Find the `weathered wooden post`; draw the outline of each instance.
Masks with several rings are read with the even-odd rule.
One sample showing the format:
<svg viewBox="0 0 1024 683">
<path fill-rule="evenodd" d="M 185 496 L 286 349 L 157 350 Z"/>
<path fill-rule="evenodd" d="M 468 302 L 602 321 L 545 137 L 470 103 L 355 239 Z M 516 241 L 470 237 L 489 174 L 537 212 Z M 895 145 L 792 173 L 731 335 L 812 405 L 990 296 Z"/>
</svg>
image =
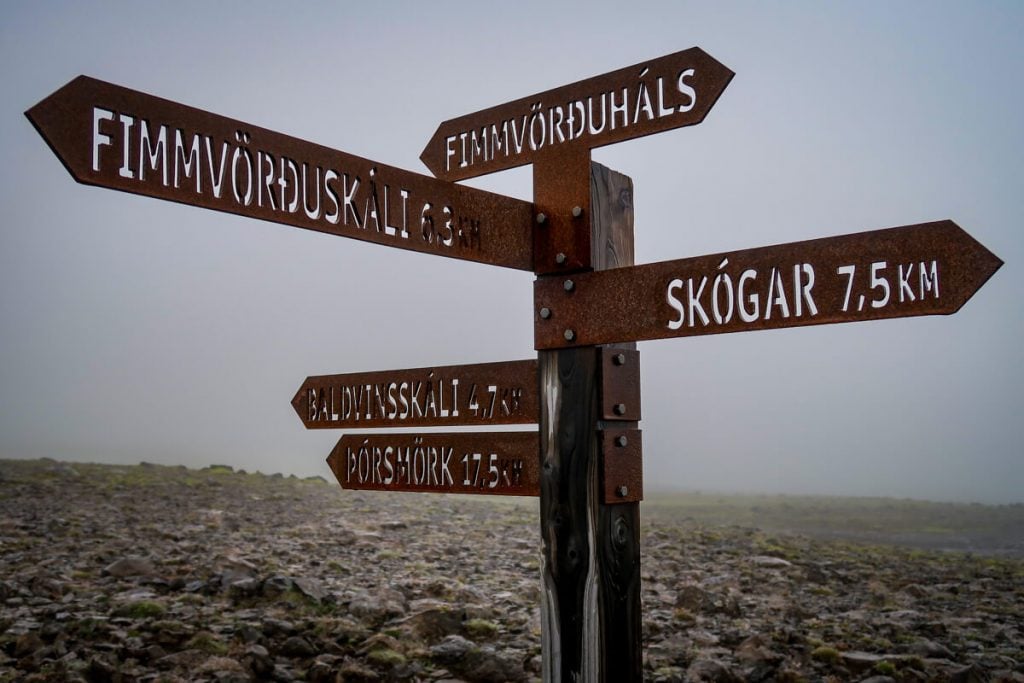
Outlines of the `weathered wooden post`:
<svg viewBox="0 0 1024 683">
<path fill-rule="evenodd" d="M 541 530 L 543 539 L 542 590 L 543 677 L 545 681 L 638 681 L 642 680 L 639 527 L 640 471 L 638 359 L 634 343 L 615 349 L 590 346 L 539 352 L 538 367 L 540 404 Z M 566 292 L 574 291 L 573 271 L 585 269 L 603 270 L 633 264 L 632 184 L 629 178 L 590 161 L 589 149 L 552 161 L 534 163 L 534 201 L 539 223 L 535 245 L 535 269 L 542 279 L 557 278 Z M 539 321 L 559 327 L 559 310 L 545 307 L 534 311 Z M 562 334 L 571 341 L 578 331 L 562 324 Z"/>
</svg>

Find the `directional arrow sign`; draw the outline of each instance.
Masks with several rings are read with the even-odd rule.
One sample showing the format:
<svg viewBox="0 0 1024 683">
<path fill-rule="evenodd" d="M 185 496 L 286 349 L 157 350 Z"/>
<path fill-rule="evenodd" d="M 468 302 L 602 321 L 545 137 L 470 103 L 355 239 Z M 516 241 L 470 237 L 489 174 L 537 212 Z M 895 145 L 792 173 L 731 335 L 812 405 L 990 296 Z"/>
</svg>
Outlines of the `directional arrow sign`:
<svg viewBox="0 0 1024 683">
<path fill-rule="evenodd" d="M 563 277 L 540 278 L 535 282 L 535 345 L 542 349 L 877 319 L 955 313 L 995 272 L 1003 262 L 952 222 L 948 220 L 774 246 Z"/>
<path fill-rule="evenodd" d="M 532 270 L 531 207 L 530 203 L 437 180 L 81 75 L 25 113 L 77 181 L 396 247 L 525 270 Z"/>
<path fill-rule="evenodd" d="M 528 360 L 307 377 L 293 399 L 292 406 L 307 428 L 402 427 L 523 424 L 536 424 L 540 418 L 537 397 L 537 360 Z"/>
<path fill-rule="evenodd" d="M 436 177 L 456 181 L 530 163 L 540 157 L 571 147 L 590 149 L 641 136 L 701 123 L 735 74 L 698 47 L 692 48 L 447 121 L 440 125 L 421 155 L 421 159 Z"/>
<path fill-rule="evenodd" d="M 344 435 L 326 460 L 342 487 L 347 489 L 530 496 L 539 496 L 539 440 L 537 432 L 488 432 L 480 433 L 458 432 L 457 433 Z"/>
</svg>

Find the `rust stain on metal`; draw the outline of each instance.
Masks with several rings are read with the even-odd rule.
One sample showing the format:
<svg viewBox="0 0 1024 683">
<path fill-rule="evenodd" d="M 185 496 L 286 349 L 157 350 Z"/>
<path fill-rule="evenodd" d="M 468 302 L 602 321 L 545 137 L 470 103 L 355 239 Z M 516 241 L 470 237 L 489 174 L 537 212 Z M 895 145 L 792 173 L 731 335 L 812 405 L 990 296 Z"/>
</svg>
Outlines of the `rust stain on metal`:
<svg viewBox="0 0 1024 683">
<path fill-rule="evenodd" d="M 601 419 L 619 421 L 641 421 L 640 358 L 640 351 L 602 346 L 598 350 L 599 358 Z"/>
<path fill-rule="evenodd" d="M 341 486 L 346 489 L 523 496 L 539 496 L 539 438 L 537 432 L 457 432 L 453 433 L 393 434 L 351 434 L 343 436 L 326 460 Z"/>
<path fill-rule="evenodd" d="M 25 113 L 77 182 L 163 199 L 410 250 L 532 271 L 532 204 L 523 201 L 410 172 L 167 100 L 80 75 Z"/>
<path fill-rule="evenodd" d="M 460 180 L 530 163 L 568 147 L 587 150 L 622 141 L 702 122 L 735 74 L 698 47 L 694 47 L 446 121 L 440 125 L 423 151 L 421 159 L 436 177 L 452 180 Z"/>
<path fill-rule="evenodd" d="M 566 292 L 561 276 L 540 277 L 535 283 L 535 311 L 548 310 L 547 318 L 535 314 L 535 347 L 543 349 L 811 325 L 954 313 L 1002 266 L 1002 261 L 951 221 L 947 220 L 780 245 L 574 275 L 574 289 Z"/>
<path fill-rule="evenodd" d="M 517 424 L 536 424 L 539 420 L 537 360 L 527 360 L 316 376 L 307 377 L 292 400 L 292 406 L 306 427 L 310 429 L 372 427 L 473 426 Z"/>
<path fill-rule="evenodd" d="M 643 499 L 642 442 L 642 432 L 638 429 L 606 429 L 600 432 L 600 443 L 602 462 L 602 474 L 601 483 L 603 504 L 638 502 Z"/>
<path fill-rule="evenodd" d="M 533 166 L 535 210 L 546 218 L 534 227 L 534 265 L 536 273 L 566 273 L 591 269 L 593 262 L 591 228 L 591 197 L 590 184 L 591 170 L 590 151 L 585 149 L 566 147 L 554 152 L 555 159 Z"/>
</svg>

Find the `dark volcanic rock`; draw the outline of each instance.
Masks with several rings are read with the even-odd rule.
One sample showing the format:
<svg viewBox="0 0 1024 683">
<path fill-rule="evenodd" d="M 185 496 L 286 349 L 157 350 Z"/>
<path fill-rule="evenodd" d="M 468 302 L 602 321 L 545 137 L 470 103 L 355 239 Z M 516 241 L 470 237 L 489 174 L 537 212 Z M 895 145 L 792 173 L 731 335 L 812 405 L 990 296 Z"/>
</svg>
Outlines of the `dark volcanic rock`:
<svg viewBox="0 0 1024 683">
<path fill-rule="evenodd" d="M 270 597 L 275 597 L 287 592 L 292 589 L 293 585 L 292 579 L 288 577 L 279 575 L 275 575 L 267 578 L 262 582 L 261 587 L 263 595 Z"/>
<path fill-rule="evenodd" d="M 0 460 L 0 681 L 382 681 L 539 681 L 541 668 L 538 557 L 540 543 L 536 501 L 342 491 L 321 481 L 235 472 L 221 466 L 198 471 L 154 465 L 123 467 Z M 642 541 L 644 681 L 1009 681 L 1024 683 L 1024 564 L 1014 559 L 880 547 L 770 533 L 735 525 L 706 526 L 655 507 L 644 507 Z"/>
<path fill-rule="evenodd" d="M 44 644 L 40 637 L 34 632 L 30 632 L 21 635 L 15 640 L 12 654 L 16 658 L 20 659 L 33 654 L 43 647 Z"/>
<path fill-rule="evenodd" d="M 430 649 L 431 658 L 471 682 L 506 681 L 526 681 L 526 674 L 521 662 L 499 653 L 489 646 L 480 646 L 458 635 L 451 635 Z"/>
<path fill-rule="evenodd" d="M 128 556 L 118 559 L 103 569 L 104 574 L 119 578 L 139 576 L 148 577 L 155 576 L 157 572 L 155 567 L 151 561 L 145 558 Z"/>
<path fill-rule="evenodd" d="M 311 657 L 317 654 L 317 650 L 310 643 L 307 639 L 299 636 L 293 636 L 286 639 L 279 649 L 281 654 L 288 657 L 305 658 Z"/>
<path fill-rule="evenodd" d="M 270 675 L 274 668 L 274 663 L 267 649 L 260 645 L 251 645 L 244 650 L 243 662 L 252 673 L 258 677 L 266 677 Z"/>
<path fill-rule="evenodd" d="M 739 678 L 722 662 L 711 659 L 698 659 L 691 664 L 687 670 L 686 675 L 688 680 L 712 683 L 741 683 Z"/>
<path fill-rule="evenodd" d="M 297 577 L 293 579 L 293 584 L 300 593 L 318 602 L 326 598 L 329 595 L 326 589 L 320 582 L 315 579 L 302 577 Z"/>
<path fill-rule="evenodd" d="M 449 607 L 445 606 L 424 609 L 408 617 L 400 622 L 410 628 L 417 637 L 426 642 L 433 644 L 450 635 L 458 634 L 462 631 L 464 623 L 464 615 Z"/>
</svg>

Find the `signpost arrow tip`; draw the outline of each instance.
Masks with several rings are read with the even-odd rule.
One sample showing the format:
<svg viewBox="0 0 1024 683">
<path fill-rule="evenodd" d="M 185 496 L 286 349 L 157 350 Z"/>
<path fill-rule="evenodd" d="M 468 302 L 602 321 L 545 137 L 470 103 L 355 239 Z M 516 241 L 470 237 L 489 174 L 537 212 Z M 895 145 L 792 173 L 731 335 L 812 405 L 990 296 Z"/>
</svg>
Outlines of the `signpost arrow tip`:
<svg viewBox="0 0 1024 683">
<path fill-rule="evenodd" d="M 439 125 L 425 147 L 420 156 L 422 162 L 434 177 L 443 177 L 445 173 L 444 164 L 441 157 L 431 152 L 444 146 L 444 134 L 443 129 L 450 122 L 446 121 Z"/>
<path fill-rule="evenodd" d="M 84 182 L 79 166 L 80 160 L 74 152 L 74 146 L 67 144 L 69 137 L 66 130 L 69 121 L 73 119 L 68 103 L 74 100 L 78 91 L 83 87 L 83 82 L 93 80 L 83 75 L 79 75 L 23 113 L 72 176 L 79 182 Z"/>
<path fill-rule="evenodd" d="M 1002 260 L 953 221 L 948 221 L 959 234 L 950 242 L 959 243 L 961 257 L 967 262 L 962 270 L 963 286 L 956 290 L 958 294 L 962 294 L 962 299 L 951 313 L 956 312 L 1005 264 Z"/>
</svg>

